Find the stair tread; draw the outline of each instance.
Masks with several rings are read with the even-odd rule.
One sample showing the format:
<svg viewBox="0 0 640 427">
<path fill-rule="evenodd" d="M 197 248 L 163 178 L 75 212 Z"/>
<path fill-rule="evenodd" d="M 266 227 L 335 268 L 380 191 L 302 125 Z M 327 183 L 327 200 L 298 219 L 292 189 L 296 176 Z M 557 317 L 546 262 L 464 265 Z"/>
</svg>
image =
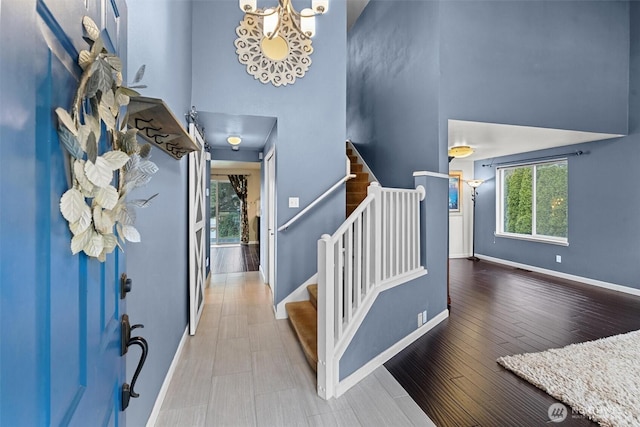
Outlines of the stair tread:
<svg viewBox="0 0 640 427">
<path fill-rule="evenodd" d="M 352 173 L 358 172 L 362 172 L 363 170 L 363 165 L 359 163 L 351 162 L 350 165 L 350 169 Z"/>
<path fill-rule="evenodd" d="M 308 301 L 293 302 L 287 303 L 285 306 L 289 319 L 290 323 L 293 327 L 300 342 L 304 353 L 309 363 L 313 369 L 317 371 L 318 354 L 317 353 L 317 310 L 313 307 L 312 302 Z"/>
<path fill-rule="evenodd" d="M 357 182 L 369 182 L 369 174 L 366 172 L 352 172 L 352 174 L 356 175 L 356 177 L 352 179 Z"/>
<path fill-rule="evenodd" d="M 317 311 L 317 304 L 318 288 L 317 284 L 312 284 L 306 287 L 310 296 L 310 301 L 312 304 L 316 309 Z"/>
</svg>

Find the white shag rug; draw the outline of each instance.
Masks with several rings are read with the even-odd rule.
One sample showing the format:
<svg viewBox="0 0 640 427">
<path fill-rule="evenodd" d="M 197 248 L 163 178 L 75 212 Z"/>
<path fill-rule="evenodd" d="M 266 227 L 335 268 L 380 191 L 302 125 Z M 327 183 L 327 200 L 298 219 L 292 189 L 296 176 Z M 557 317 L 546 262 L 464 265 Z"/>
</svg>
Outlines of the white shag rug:
<svg viewBox="0 0 640 427">
<path fill-rule="evenodd" d="M 603 426 L 640 426 L 640 330 L 629 333 L 537 353 L 531 353 L 498 358 L 498 363 L 557 399 L 569 405 L 576 411 Z"/>
</svg>

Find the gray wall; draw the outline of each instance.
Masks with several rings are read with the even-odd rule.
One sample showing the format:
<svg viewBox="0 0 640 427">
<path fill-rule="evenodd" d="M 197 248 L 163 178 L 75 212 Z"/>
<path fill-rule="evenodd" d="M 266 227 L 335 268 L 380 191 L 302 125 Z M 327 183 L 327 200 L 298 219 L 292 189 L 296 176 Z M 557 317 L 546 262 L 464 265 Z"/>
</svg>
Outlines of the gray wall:
<svg viewBox="0 0 640 427">
<path fill-rule="evenodd" d="M 346 26 L 346 6 L 344 0 L 333 1 L 327 14 L 317 18 L 317 34 L 313 41 L 312 64 L 305 77 L 286 87 L 278 87 L 262 84 L 246 72 L 245 66 L 238 61 L 234 46 L 235 30 L 242 17 L 237 1 L 226 0 L 211 2 L 194 2 L 193 25 L 193 102 L 199 110 L 219 113 L 276 117 L 278 122 L 277 185 L 277 225 L 281 225 L 345 175 L 345 168 Z M 275 303 L 280 301 L 316 272 L 316 241 L 324 233 L 332 233 L 344 219 L 345 194 L 342 188 L 288 231 L 276 234 L 277 260 Z M 288 197 L 300 197 L 300 209 L 288 209 Z"/>
<path fill-rule="evenodd" d="M 417 170 L 439 171 L 439 158 L 446 150 L 446 142 L 439 141 L 438 122 L 439 26 L 438 15 L 440 6 L 438 2 L 396 1 L 375 1 L 370 2 L 348 35 L 348 95 L 347 102 L 348 122 L 347 135 L 353 142 L 384 187 L 411 187 L 413 183 L 412 173 Z"/>
<path fill-rule="evenodd" d="M 440 178 L 421 178 L 414 182 L 412 173 L 419 170 L 440 171 L 441 156 L 445 156 L 446 168 L 446 140 L 439 140 L 438 86 L 439 62 L 439 3 L 406 1 L 399 2 L 371 1 L 349 34 L 348 53 L 348 134 L 383 186 L 413 188 L 419 183 L 427 187 L 427 198 L 422 204 L 421 240 L 423 252 L 422 263 L 428 270 L 428 275 L 384 292 L 378 297 L 340 362 L 340 378 L 343 379 L 373 358 L 405 337 L 417 328 L 417 314 L 427 309 L 429 320 L 446 309 L 447 226 L 448 219 L 447 198 L 447 180 Z"/>
<path fill-rule="evenodd" d="M 622 134 L 627 132 L 627 103 L 629 68 L 629 25 L 628 2 L 580 1 L 564 1 L 550 2 L 528 1 L 511 2 L 499 1 L 456 1 L 441 3 L 441 101 L 440 108 L 442 120 L 457 119 Z M 443 129 L 446 135 L 446 123 L 442 121 Z"/>
<path fill-rule="evenodd" d="M 349 34 L 348 53 L 348 137 L 352 139 L 375 174 L 384 186 L 408 186 L 411 182 L 410 173 L 416 169 L 447 173 L 448 119 L 454 119 L 626 134 L 628 127 L 630 5 L 626 2 L 450 1 L 437 2 L 403 1 L 375 1 L 370 2 Z M 597 156 L 597 143 L 589 148 L 595 153 L 571 163 L 571 202 L 571 223 L 569 251 L 575 250 L 561 267 L 600 276 L 620 276 L 637 281 L 631 274 L 638 255 L 637 231 L 618 251 L 612 246 L 630 231 L 619 226 L 629 222 L 631 214 L 613 203 L 621 195 L 611 196 L 610 187 L 626 188 L 631 186 L 630 174 L 639 156 L 615 151 L 613 142 Z M 412 330 L 418 308 L 425 298 L 419 285 L 409 284 L 383 294 L 367 317 L 365 324 L 341 361 L 341 378 L 351 372 L 374 355 Z M 480 190 L 478 220 L 482 232 L 476 244 L 477 253 L 514 258 L 526 246 L 531 256 L 542 256 L 537 244 L 512 241 L 493 244 L 495 202 L 489 180 Z M 446 241 L 428 254 L 443 261 L 429 267 L 429 279 L 436 290 L 446 285 L 440 269 L 446 267 Z M 626 166 L 629 176 L 620 180 L 620 161 Z M 602 181 L 602 161 L 608 165 L 608 180 Z M 446 215 L 435 229 L 447 230 Z M 383 343 L 365 344 L 376 335 Z M 593 247 L 602 240 L 608 242 L 600 250 Z M 621 263 L 613 258 L 624 251 Z M 439 238 L 428 235 L 428 244 Z M 548 254 L 548 262 L 555 262 L 555 256 Z M 615 219 L 596 220 L 596 215 Z M 634 194 L 630 188 L 621 194 Z M 583 194 L 574 195 L 582 187 Z M 579 233 L 577 227 L 586 222 Z M 429 318 L 438 313 L 430 311 Z"/>
<path fill-rule="evenodd" d="M 128 426 L 145 425 L 188 321 L 187 197 L 187 158 L 178 161 L 154 147 L 152 159 L 159 166 L 159 171 L 147 186 L 136 194 L 143 195 L 160 194 L 150 207 L 138 210 L 136 225 L 142 235 L 142 243 L 128 244 L 125 250 L 128 274 L 133 280 L 133 291 L 127 295 L 127 310 L 132 323 L 142 323 L 146 328 L 134 331 L 148 340 L 150 349 L 147 361 L 136 385 L 140 398 L 132 400 L 126 412 Z M 129 38 L 128 75 L 133 76 L 140 65 L 146 64 L 146 72 L 143 81 L 149 88 L 141 90 L 143 95 L 163 99 L 184 126 L 184 114 L 191 107 L 191 3 L 187 1 L 163 0 L 135 0 L 129 2 Z M 139 351 L 135 347 L 127 357 L 127 374 L 130 382 L 138 360 Z"/>
<path fill-rule="evenodd" d="M 628 98 L 629 112 L 629 133 L 626 137 L 522 155 L 496 159 L 495 162 L 566 152 L 580 149 L 590 154 L 569 158 L 569 247 L 492 237 L 495 226 L 495 177 L 493 168 L 483 168 L 480 164 L 488 162 L 475 162 L 475 175 L 488 181 L 480 187 L 477 208 L 477 231 L 476 251 L 482 254 L 575 275 L 640 289 L 640 229 L 637 225 L 637 219 L 640 214 L 640 200 L 635 180 L 640 159 L 640 152 L 636 149 L 640 142 L 640 4 L 631 2 L 631 18 L 623 16 L 615 27 L 627 32 L 626 27 L 631 23 L 631 60 L 621 60 L 621 64 L 629 64 L 629 94 L 624 95 L 625 105 Z M 609 51 L 628 51 L 628 43 L 620 42 L 616 39 L 615 43 L 610 40 Z M 622 123 L 627 114 L 623 110 L 608 122 Z M 555 263 L 555 254 L 562 255 L 562 264 Z M 617 73 L 624 86 L 626 73 Z M 620 5 L 613 4 L 610 8 L 617 9 Z M 601 106 L 603 114 L 609 109 Z"/>
</svg>

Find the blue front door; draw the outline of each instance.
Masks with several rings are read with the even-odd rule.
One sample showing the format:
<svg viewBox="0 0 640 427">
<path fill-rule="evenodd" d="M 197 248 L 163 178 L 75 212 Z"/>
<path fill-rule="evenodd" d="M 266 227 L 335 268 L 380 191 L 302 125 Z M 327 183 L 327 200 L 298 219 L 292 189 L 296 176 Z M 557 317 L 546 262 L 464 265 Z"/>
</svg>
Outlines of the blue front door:
<svg viewBox="0 0 640 427">
<path fill-rule="evenodd" d="M 0 367 L 0 426 L 124 426 L 124 414 L 121 410 L 120 392 L 124 379 L 124 360 L 120 353 L 120 319 L 125 305 L 119 294 L 120 275 L 123 271 L 124 255 L 114 252 L 105 263 L 70 253 L 70 230 L 59 210 L 59 198 L 68 188 L 64 150 L 58 142 L 54 109 L 59 106 L 69 110 L 81 71 L 77 63 L 78 52 L 88 46 L 83 39 L 82 16 L 89 15 L 103 30 L 103 38 L 124 58 L 126 51 L 126 6 L 122 0 L 0 0 Z"/>
</svg>

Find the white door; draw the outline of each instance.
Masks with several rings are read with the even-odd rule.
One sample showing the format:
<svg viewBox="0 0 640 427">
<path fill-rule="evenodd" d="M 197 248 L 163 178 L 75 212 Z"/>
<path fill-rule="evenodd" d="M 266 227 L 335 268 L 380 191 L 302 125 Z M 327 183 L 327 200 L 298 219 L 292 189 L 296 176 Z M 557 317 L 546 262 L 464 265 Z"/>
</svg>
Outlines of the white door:
<svg viewBox="0 0 640 427">
<path fill-rule="evenodd" d="M 206 254 L 205 247 L 207 229 L 206 224 L 206 181 L 209 176 L 206 166 L 207 154 L 204 148 L 204 139 L 193 123 L 189 125 L 189 134 L 201 149 L 188 155 L 189 180 L 189 297 L 190 304 L 189 309 L 189 335 L 195 335 L 198 323 L 204 307 L 204 292 L 206 276 Z"/>
<path fill-rule="evenodd" d="M 276 199 L 275 194 L 275 151 L 271 150 L 266 157 L 266 172 L 267 204 L 267 271 L 267 279 L 273 295 L 275 297 L 275 234 L 276 229 L 275 212 L 275 203 Z"/>
</svg>

